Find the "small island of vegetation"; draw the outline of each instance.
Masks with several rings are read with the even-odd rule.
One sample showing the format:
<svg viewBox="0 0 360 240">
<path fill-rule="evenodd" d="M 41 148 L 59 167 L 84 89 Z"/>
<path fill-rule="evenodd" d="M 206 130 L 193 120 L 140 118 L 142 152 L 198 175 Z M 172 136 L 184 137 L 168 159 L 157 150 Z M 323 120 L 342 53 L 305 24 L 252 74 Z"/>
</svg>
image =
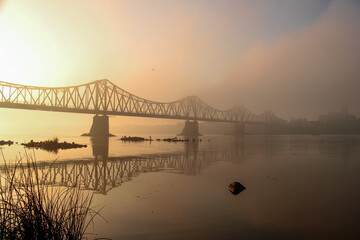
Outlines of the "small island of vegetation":
<svg viewBox="0 0 360 240">
<path fill-rule="evenodd" d="M 28 148 L 34 148 L 39 149 L 39 148 L 47 151 L 56 152 L 60 149 L 64 149 L 81 148 L 86 148 L 87 146 L 88 145 L 77 144 L 73 142 L 71 143 L 65 142 L 67 141 L 61 142 L 59 142 L 59 140 L 56 136 L 56 138 L 44 141 L 36 142 L 32 140 L 30 142 L 20 144 Z"/>
</svg>

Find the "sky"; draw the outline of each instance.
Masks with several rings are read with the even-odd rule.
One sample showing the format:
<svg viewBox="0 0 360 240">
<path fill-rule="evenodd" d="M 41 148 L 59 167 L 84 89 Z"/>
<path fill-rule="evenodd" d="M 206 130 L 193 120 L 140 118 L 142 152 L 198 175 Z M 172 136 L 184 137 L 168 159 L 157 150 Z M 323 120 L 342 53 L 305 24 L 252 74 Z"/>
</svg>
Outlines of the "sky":
<svg viewBox="0 0 360 240">
<path fill-rule="evenodd" d="M 191 95 L 196 95 L 212 106 L 221 109 L 227 109 L 235 105 L 243 105 L 255 114 L 270 110 L 287 121 L 290 117 L 305 117 L 314 120 L 321 114 L 330 111 L 339 111 L 345 104 L 352 113 L 359 116 L 360 88 L 360 1 L 342 0 L 192 0 L 175 1 L 167 0 L 131 0 L 127 1 L 115 0 L 61 0 L 0 0 L 0 81 L 47 87 L 75 85 L 106 78 L 125 90 L 147 99 L 164 102 L 172 101 Z M 91 124 L 92 116 L 86 115 L 0 109 L 0 132 L 30 131 L 26 123 L 32 123 L 31 131 L 48 131 L 62 127 L 72 130 L 87 131 Z M 128 123 L 143 124 L 144 119 L 117 117 L 110 120 L 114 126 Z M 147 120 L 145 124 L 163 124 L 166 120 Z M 43 119 L 52 123 L 44 128 Z"/>
</svg>

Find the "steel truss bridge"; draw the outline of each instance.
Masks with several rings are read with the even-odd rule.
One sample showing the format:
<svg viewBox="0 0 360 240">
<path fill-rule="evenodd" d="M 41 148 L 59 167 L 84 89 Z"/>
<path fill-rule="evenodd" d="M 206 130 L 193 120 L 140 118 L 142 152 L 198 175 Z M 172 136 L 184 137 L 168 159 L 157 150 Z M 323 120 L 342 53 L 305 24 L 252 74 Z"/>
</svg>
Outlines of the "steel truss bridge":
<svg viewBox="0 0 360 240">
<path fill-rule="evenodd" d="M 158 154 L 142 156 L 122 157 L 116 157 L 106 158 L 95 156 L 95 159 L 81 160 L 73 160 L 57 162 L 38 162 L 36 166 L 40 182 L 47 185 L 62 187 L 73 187 L 79 185 L 84 189 L 93 191 L 104 194 L 126 182 L 130 181 L 135 177 L 142 173 L 164 171 L 177 174 L 194 175 L 198 175 L 202 169 L 206 168 L 216 161 L 238 161 L 240 157 L 235 152 L 195 152 L 191 153 Z M 34 174 L 34 171 L 29 171 L 29 168 L 25 165 L 16 166 L 16 178 L 27 178 L 30 174 Z M 8 173 L 4 166 L 0 166 L 0 176 Z M 3 184 L 4 189 L 8 189 L 7 184 Z M 7 166 L 11 169 L 15 166 Z"/>
<path fill-rule="evenodd" d="M 108 80 L 104 79 L 80 85 L 67 87 L 41 87 L 29 86 L 5 82 L 0 81 L 0 107 L 7 108 L 11 108 L 37 110 L 80 113 L 129 116 L 156 118 L 177 119 L 207 121 L 239 123 L 256 123 L 265 124 L 274 122 L 278 118 L 271 112 L 267 112 L 257 115 L 252 113 L 243 106 L 237 106 L 227 110 L 218 110 L 210 106 L 195 96 L 186 97 L 177 101 L 169 102 L 165 103 L 148 100 L 134 95 L 120 88 Z"/>
</svg>

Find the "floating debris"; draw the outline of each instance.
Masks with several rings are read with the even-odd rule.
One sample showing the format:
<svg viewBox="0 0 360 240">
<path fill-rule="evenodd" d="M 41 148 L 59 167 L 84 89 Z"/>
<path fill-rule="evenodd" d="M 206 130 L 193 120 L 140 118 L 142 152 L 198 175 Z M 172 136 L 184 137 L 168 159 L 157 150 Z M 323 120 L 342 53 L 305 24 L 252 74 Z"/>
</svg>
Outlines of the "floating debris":
<svg viewBox="0 0 360 240">
<path fill-rule="evenodd" d="M 179 139 L 176 137 L 172 138 L 161 139 L 163 140 L 161 141 L 174 142 L 186 142 L 190 141 L 187 139 Z"/>
<path fill-rule="evenodd" d="M 228 187 L 228 189 L 232 194 L 237 195 L 241 192 L 246 189 L 243 185 L 238 182 L 235 182 L 231 183 Z"/>
<path fill-rule="evenodd" d="M 133 136 L 135 137 L 127 136 L 124 136 L 118 140 L 124 141 L 135 142 L 151 141 L 149 142 L 154 141 L 151 137 L 151 135 L 149 139 L 148 139 L 141 137 Z M 167 138 L 161 139 L 159 138 L 154 140 L 158 141 L 175 142 L 187 142 L 190 140 L 186 139 L 180 139 L 176 137 L 172 138 Z"/>
<path fill-rule="evenodd" d="M 84 148 L 82 147 L 86 148 L 87 146 L 88 145 L 77 144 L 73 142 L 71 143 L 65 142 L 67 141 L 61 142 L 60 143 L 58 138 L 54 138 L 53 140 L 48 140 L 44 141 L 36 142 L 32 140 L 30 142 L 20 144 L 28 148 L 32 148 L 41 149 L 48 151 L 57 153 L 58 150 L 61 149 Z"/>
<path fill-rule="evenodd" d="M 109 133 L 109 134 L 104 136 L 100 135 L 101 136 L 94 135 L 90 133 L 85 133 L 81 134 L 81 136 L 85 136 L 96 137 L 115 137 L 116 135 Z"/>
<path fill-rule="evenodd" d="M 128 136 L 123 136 L 123 137 L 119 139 L 122 141 L 137 142 L 148 141 L 152 141 L 151 136 L 150 139 L 146 139 L 141 137 L 135 137 L 137 136 L 133 137 L 130 136 L 126 137 Z"/>
</svg>

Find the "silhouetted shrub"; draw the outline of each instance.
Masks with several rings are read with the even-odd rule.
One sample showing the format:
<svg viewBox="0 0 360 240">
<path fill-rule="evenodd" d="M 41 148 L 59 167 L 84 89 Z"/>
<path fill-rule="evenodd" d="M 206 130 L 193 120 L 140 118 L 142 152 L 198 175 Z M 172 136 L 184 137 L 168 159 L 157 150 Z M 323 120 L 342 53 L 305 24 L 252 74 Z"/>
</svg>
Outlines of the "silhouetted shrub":
<svg viewBox="0 0 360 240">
<path fill-rule="evenodd" d="M 4 156 L 1 152 L 4 163 L 0 184 L 0 239 L 82 239 L 87 228 L 94 218 L 99 213 L 91 208 L 93 194 L 85 194 L 80 188 L 80 183 L 77 187 L 69 188 L 62 188 L 46 185 L 41 171 L 39 171 L 35 160 L 36 159 L 26 153 L 25 157 L 21 158 L 12 166 L 6 163 Z M 26 163 L 21 165 L 22 158 L 26 159 Z"/>
</svg>

